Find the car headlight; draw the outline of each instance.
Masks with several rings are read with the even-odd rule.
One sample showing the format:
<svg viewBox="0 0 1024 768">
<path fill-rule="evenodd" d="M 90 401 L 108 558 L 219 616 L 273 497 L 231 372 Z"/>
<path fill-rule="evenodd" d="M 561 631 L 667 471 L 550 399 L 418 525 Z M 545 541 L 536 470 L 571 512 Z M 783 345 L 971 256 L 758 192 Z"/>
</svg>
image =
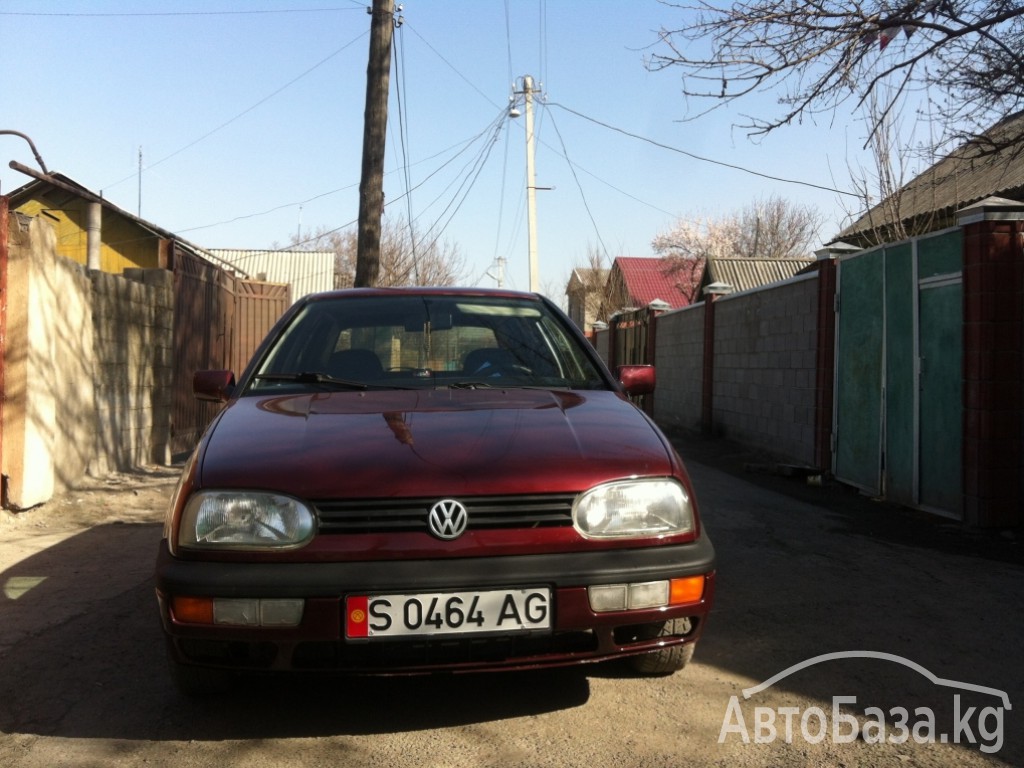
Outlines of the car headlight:
<svg viewBox="0 0 1024 768">
<path fill-rule="evenodd" d="M 199 491 L 191 497 L 184 508 L 179 529 L 178 545 L 188 548 L 226 548 L 252 550 L 298 548 L 309 542 L 315 531 L 314 515 L 307 506 L 295 498 L 273 493 L 240 491 Z"/>
<path fill-rule="evenodd" d="M 636 479 L 609 483 L 594 487 L 579 496 L 573 505 L 573 518 L 576 529 L 584 536 L 590 538 L 634 538 L 690 532 L 694 530 L 694 517 L 692 504 L 686 490 L 677 482 L 670 479 Z"/>
</svg>

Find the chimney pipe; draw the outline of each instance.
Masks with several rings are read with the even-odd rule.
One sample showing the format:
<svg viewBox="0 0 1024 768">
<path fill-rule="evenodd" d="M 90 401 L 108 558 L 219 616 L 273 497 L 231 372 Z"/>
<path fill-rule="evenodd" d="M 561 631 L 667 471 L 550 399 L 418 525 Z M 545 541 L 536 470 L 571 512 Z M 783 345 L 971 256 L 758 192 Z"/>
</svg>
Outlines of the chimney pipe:
<svg viewBox="0 0 1024 768">
<path fill-rule="evenodd" d="M 102 216 L 102 207 L 99 202 L 91 201 L 87 203 L 88 208 L 87 225 L 87 268 L 92 271 L 100 271 Z"/>
</svg>

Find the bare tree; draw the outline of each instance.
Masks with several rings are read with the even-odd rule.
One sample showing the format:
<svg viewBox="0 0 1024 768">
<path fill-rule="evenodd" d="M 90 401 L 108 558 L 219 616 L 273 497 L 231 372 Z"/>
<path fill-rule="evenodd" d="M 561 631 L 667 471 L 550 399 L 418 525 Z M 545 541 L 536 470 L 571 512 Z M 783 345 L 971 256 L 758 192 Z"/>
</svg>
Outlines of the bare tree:
<svg viewBox="0 0 1024 768">
<path fill-rule="evenodd" d="M 775 195 L 747 206 L 741 211 L 738 218 L 737 234 L 739 239 L 737 247 L 740 254 L 746 254 L 748 258 L 769 259 L 789 259 L 806 257 L 817 243 L 823 220 L 822 214 L 812 207 L 795 205 Z"/>
<path fill-rule="evenodd" d="M 919 197 L 922 190 L 913 190 L 916 207 L 907 203 L 908 181 L 913 173 L 911 163 L 917 154 L 911 150 L 915 144 L 913 131 L 904 131 L 903 116 L 891 113 L 884 114 L 875 94 L 870 94 L 864 106 L 870 121 L 877 126 L 868 143 L 871 157 L 870 166 L 849 167 L 850 179 L 863 205 L 861 210 L 846 210 L 849 219 L 856 223 L 851 227 L 858 233 L 854 239 L 866 247 L 902 240 L 931 231 L 935 222 L 934 206 L 925 214 L 911 215 L 921 207 Z M 903 137 L 902 144 L 896 137 Z"/>
<path fill-rule="evenodd" d="M 758 136 L 822 112 L 831 112 L 849 99 L 859 106 L 873 93 L 880 99 L 876 122 L 869 126 L 869 138 L 880 129 L 884 117 L 899 109 L 908 94 L 926 95 L 932 117 L 942 129 L 934 138 L 934 150 L 970 139 L 989 145 L 990 152 L 1010 144 L 1024 148 L 1024 134 L 984 136 L 985 129 L 1024 107 L 1024 5 L 1018 0 L 862 0 L 807 2 L 792 0 L 737 0 L 728 7 L 701 0 L 687 4 L 662 1 L 686 14 L 682 28 L 661 30 L 662 50 L 648 60 L 650 69 L 681 68 L 685 96 L 711 100 L 709 110 L 754 93 L 771 93 L 783 107 L 777 114 L 746 117 L 741 127 Z"/>
<path fill-rule="evenodd" d="M 382 287 L 395 287 L 413 285 L 430 285 L 447 286 L 456 284 L 463 278 L 464 260 L 457 247 L 447 242 L 428 241 L 402 220 L 384 218 L 382 225 L 380 255 L 380 272 L 375 285 Z M 356 272 L 358 231 L 352 228 L 345 230 L 320 230 L 309 237 L 304 237 L 300 243 L 293 234 L 292 245 L 303 250 L 333 250 L 335 254 L 335 288 L 353 287 Z"/>
<path fill-rule="evenodd" d="M 609 275 L 610 265 L 607 258 L 601 250 L 591 245 L 583 262 L 575 265 L 572 271 L 574 278 L 569 280 L 569 288 L 573 293 L 568 297 L 569 303 L 568 312 L 583 330 L 588 330 L 585 326 L 602 317 L 601 312 L 603 307 L 608 305 Z"/>
<path fill-rule="evenodd" d="M 817 242 L 823 219 L 819 211 L 813 207 L 793 204 L 776 195 L 751 204 L 739 211 L 720 218 L 680 218 L 671 229 L 656 236 L 652 242 L 653 251 L 663 256 L 674 259 L 699 262 L 711 258 L 787 259 L 807 257 Z"/>
<path fill-rule="evenodd" d="M 734 215 L 723 219 L 716 220 L 708 218 L 680 218 L 671 229 L 656 236 L 652 242 L 652 249 L 665 259 L 667 273 L 672 275 L 681 291 L 691 303 L 698 299 L 698 293 L 708 258 L 737 258 L 743 255 L 739 249 L 740 238 L 738 217 Z"/>
<path fill-rule="evenodd" d="M 737 212 L 718 218 L 680 218 L 672 228 L 656 236 L 652 242 L 652 249 L 667 261 L 667 273 L 674 277 L 679 288 L 691 302 L 698 300 L 697 295 L 708 259 L 785 259 L 806 258 L 817 242 L 823 216 L 814 207 L 791 204 L 780 197 L 772 196 L 765 200 L 756 202 Z"/>
</svg>

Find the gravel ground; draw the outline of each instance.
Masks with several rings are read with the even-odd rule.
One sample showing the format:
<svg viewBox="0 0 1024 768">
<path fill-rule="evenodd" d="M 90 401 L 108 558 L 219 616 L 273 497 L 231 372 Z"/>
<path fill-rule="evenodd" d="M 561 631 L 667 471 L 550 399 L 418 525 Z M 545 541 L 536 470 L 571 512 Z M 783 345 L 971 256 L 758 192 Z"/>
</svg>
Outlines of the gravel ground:
<svg viewBox="0 0 1024 768">
<path fill-rule="evenodd" d="M 814 486 L 728 443 L 677 436 L 677 443 L 692 472 L 705 523 L 720 555 L 716 607 L 694 661 L 682 674 L 642 680 L 615 663 L 545 673 L 397 678 L 250 680 L 229 695 L 205 702 L 186 701 L 173 690 L 165 670 L 151 574 L 164 507 L 176 480 L 174 471 L 163 467 L 95 482 L 32 511 L 0 514 L 0 765 L 10 768 L 161 765 L 170 766 L 587 766 L 1024 766 L 1024 666 L 1019 649 L 1024 620 L 1018 608 L 1024 589 L 1024 569 L 1015 532 L 978 532 L 872 501 L 837 485 Z M 969 723 L 975 743 L 915 743 L 872 743 L 870 728 L 849 741 L 832 735 L 834 696 L 855 699 L 841 711 L 870 726 L 865 708 L 906 708 L 919 737 L 928 735 L 914 709 L 935 714 L 934 736 L 954 734 L 955 706 L 974 707 Z M 900 656 L 939 678 L 1005 691 L 1014 708 L 1002 711 L 999 750 L 989 754 L 996 737 L 984 739 L 977 717 L 984 712 L 995 725 L 994 696 L 937 685 L 918 670 L 880 658 L 832 660 L 804 668 L 744 700 L 743 691 L 819 654 L 863 650 Z M 803 714 L 814 731 L 818 709 L 828 719 L 829 733 L 815 744 L 804 738 Z M 792 739 L 785 740 L 785 712 L 796 710 Z"/>
</svg>

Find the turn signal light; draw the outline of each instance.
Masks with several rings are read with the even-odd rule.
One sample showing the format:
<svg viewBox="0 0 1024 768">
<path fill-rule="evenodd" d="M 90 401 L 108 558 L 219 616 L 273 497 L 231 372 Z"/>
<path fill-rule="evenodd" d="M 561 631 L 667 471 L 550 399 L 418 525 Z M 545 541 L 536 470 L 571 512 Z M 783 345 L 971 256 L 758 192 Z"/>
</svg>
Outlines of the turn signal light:
<svg viewBox="0 0 1024 768">
<path fill-rule="evenodd" d="M 305 602 L 301 599 L 238 599 L 195 597 L 171 597 L 171 611 L 175 620 L 183 623 L 215 625 L 278 627 L 296 626 L 301 623 Z"/>
<path fill-rule="evenodd" d="M 187 597 L 171 597 L 171 609 L 174 617 L 178 622 L 201 624 L 214 624 L 213 598 Z"/>
<path fill-rule="evenodd" d="M 674 605 L 698 602 L 702 599 L 705 583 L 705 575 L 699 575 L 685 578 L 673 579 L 670 582 L 670 593 L 669 604 Z"/>
</svg>

